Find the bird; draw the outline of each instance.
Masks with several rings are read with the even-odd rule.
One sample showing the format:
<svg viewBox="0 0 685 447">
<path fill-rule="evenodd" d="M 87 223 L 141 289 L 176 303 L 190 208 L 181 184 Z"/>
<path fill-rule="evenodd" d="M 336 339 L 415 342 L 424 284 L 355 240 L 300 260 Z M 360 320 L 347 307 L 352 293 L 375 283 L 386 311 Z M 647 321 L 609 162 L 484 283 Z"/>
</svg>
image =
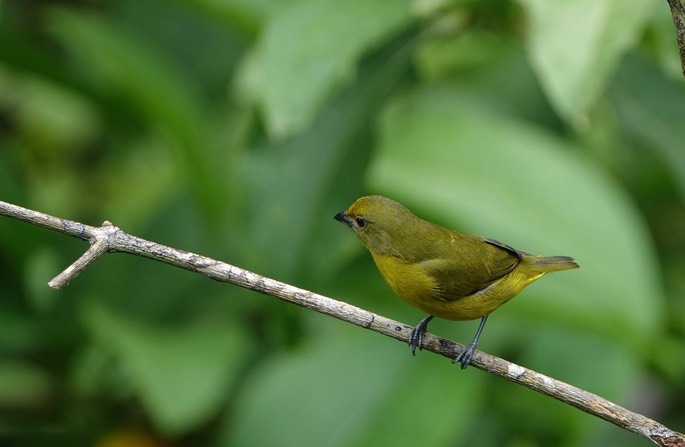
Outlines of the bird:
<svg viewBox="0 0 685 447">
<path fill-rule="evenodd" d="M 420 218 L 399 202 L 380 195 L 368 195 L 358 199 L 346 210 L 335 215 L 334 219 L 349 226 L 371 254 L 378 269 L 387 284 L 400 299 L 428 314 L 413 329 L 409 338 L 412 354 L 416 355 L 416 348 L 422 349 L 423 339 L 430 321 L 435 317 L 455 321 L 481 319 L 474 339 L 452 360 L 464 369 L 469 365 L 488 317 L 495 310 L 521 292 L 525 287 L 550 272 L 579 268 L 574 258 L 567 256 L 536 256 L 516 249 L 497 240 L 451 230 Z"/>
</svg>

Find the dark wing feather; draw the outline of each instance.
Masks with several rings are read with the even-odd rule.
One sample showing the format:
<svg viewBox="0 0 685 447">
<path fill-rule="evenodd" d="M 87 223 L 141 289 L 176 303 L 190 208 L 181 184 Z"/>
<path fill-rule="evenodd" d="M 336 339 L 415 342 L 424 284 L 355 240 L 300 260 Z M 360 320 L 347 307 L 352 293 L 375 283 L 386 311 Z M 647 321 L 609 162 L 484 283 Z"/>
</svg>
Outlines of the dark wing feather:
<svg viewBox="0 0 685 447">
<path fill-rule="evenodd" d="M 450 231 L 449 235 L 451 243 L 439 245 L 444 248 L 431 259 L 424 260 L 421 264 L 428 274 L 440 285 L 438 297 L 446 301 L 456 300 L 473 294 L 484 289 L 500 278 L 511 272 L 521 261 L 523 254 L 509 246 L 494 240 L 466 234 L 462 234 Z"/>
</svg>

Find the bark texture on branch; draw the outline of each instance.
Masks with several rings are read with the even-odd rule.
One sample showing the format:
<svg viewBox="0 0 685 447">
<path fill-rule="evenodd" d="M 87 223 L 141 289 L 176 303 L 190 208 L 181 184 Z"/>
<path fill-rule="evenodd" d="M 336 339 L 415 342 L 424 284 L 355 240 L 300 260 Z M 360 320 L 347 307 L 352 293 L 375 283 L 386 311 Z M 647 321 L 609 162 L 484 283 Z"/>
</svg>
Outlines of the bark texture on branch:
<svg viewBox="0 0 685 447">
<path fill-rule="evenodd" d="M 92 245 L 80 258 L 48 283 L 52 288 L 62 288 L 106 252 L 117 252 L 128 253 L 159 261 L 201 274 L 215 280 L 229 283 L 271 296 L 373 331 L 406 343 L 413 327 L 349 304 L 277 281 L 211 258 L 148 241 L 128 234 L 106 221 L 98 228 L 48 215 L 0 201 L 0 214 L 88 241 Z M 594 394 L 526 368 L 477 350 L 471 361 L 472 366 L 544 394 L 648 439 L 658 446 L 685 447 L 685 435 L 674 431 L 653 420 L 624 408 Z M 443 356 L 451 360 L 465 347 L 461 344 L 430 334 L 425 334 L 423 349 Z"/>
<path fill-rule="evenodd" d="M 685 0 L 668 0 L 675 27 L 677 43 L 678 43 L 681 64 L 681 68 L 684 78 L 685 76 Z"/>
</svg>

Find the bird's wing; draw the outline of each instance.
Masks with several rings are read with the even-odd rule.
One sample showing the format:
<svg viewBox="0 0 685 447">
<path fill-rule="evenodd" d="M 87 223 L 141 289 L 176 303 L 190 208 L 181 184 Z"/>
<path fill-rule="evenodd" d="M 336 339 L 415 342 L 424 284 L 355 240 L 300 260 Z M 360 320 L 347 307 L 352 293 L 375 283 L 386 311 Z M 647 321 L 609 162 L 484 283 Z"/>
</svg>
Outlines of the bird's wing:
<svg viewBox="0 0 685 447">
<path fill-rule="evenodd" d="M 500 278 L 511 272 L 519 263 L 524 254 L 511 247 L 498 241 L 465 234 L 454 234 L 459 238 L 457 243 L 447 247 L 444 252 L 420 263 L 427 273 L 434 278 L 439 286 L 439 298 L 448 301 L 456 300 L 473 294 L 484 289 Z"/>
</svg>

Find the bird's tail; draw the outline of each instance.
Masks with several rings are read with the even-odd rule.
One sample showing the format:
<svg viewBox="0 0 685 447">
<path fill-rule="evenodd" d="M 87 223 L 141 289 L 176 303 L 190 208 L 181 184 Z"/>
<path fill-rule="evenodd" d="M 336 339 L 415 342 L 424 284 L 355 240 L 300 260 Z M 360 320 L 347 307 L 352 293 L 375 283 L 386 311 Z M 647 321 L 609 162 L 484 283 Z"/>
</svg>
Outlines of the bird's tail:
<svg viewBox="0 0 685 447">
<path fill-rule="evenodd" d="M 532 256 L 527 259 L 529 267 L 533 270 L 541 273 L 545 273 L 579 268 L 579 266 L 572 257 L 564 256 L 553 256 L 549 257 L 541 256 Z"/>
</svg>

